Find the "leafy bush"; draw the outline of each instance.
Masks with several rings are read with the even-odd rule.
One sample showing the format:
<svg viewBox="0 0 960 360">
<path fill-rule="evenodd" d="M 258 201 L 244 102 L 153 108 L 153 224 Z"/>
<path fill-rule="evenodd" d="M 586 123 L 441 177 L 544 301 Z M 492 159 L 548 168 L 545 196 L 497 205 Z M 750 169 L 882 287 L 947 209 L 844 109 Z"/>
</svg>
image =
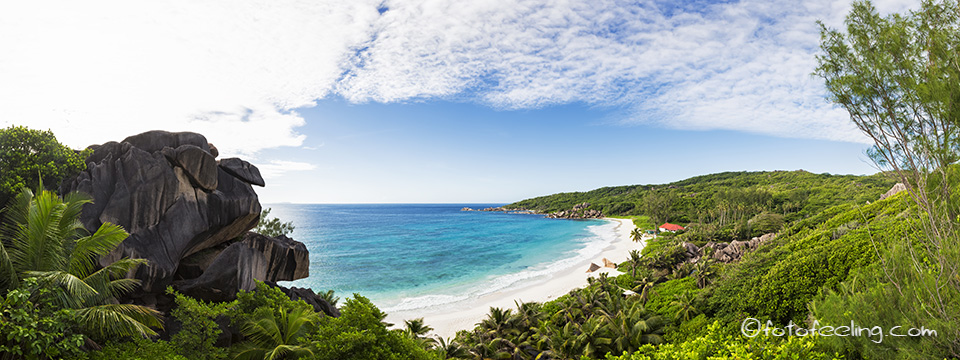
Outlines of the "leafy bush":
<svg viewBox="0 0 960 360">
<path fill-rule="evenodd" d="M 126 360 L 187 360 L 192 358 L 180 354 L 181 350 L 172 343 L 167 341 L 160 340 L 154 341 L 142 338 L 138 338 L 131 341 L 113 342 L 108 344 L 98 351 L 92 351 L 78 358 L 78 360 L 117 360 L 121 359 Z"/>
<path fill-rule="evenodd" d="M 239 327 L 252 318 L 251 317 L 257 310 L 263 308 L 272 309 L 278 318 L 281 312 L 286 313 L 298 308 L 309 309 L 312 313 L 313 307 L 301 300 L 294 301 L 282 291 L 276 287 L 268 285 L 260 281 L 256 281 L 256 289 L 252 291 L 246 291 L 242 290 L 238 292 L 235 304 L 227 311 L 227 315 L 231 318 L 234 325 Z"/>
<path fill-rule="evenodd" d="M 751 236 L 758 236 L 763 234 L 777 232 L 782 228 L 785 222 L 784 216 L 776 213 L 763 212 L 755 216 L 748 221 L 748 224 L 751 232 Z"/>
<path fill-rule="evenodd" d="M 697 286 L 694 277 L 686 277 L 684 278 L 671 280 L 655 285 L 645 306 L 648 310 L 656 313 L 662 316 L 666 319 L 674 319 L 678 309 L 677 304 L 672 304 L 676 299 L 677 295 L 687 292 L 696 295 L 700 290 Z"/>
<path fill-rule="evenodd" d="M 84 343 L 84 337 L 75 331 L 77 327 L 73 311 L 60 308 L 50 302 L 49 290 L 38 288 L 35 280 L 31 279 L 23 282 L 20 288 L 9 291 L 0 301 L 0 359 L 31 359 L 64 357 L 69 358 L 79 356 L 82 352 L 81 347 Z M 30 299 L 40 299 L 35 302 Z"/>
<path fill-rule="evenodd" d="M 181 324 L 181 329 L 171 338 L 171 342 L 176 348 L 180 354 L 191 359 L 221 359 L 226 357 L 227 353 L 226 349 L 215 346 L 217 339 L 222 331 L 216 321 L 217 317 L 226 313 L 229 308 L 235 305 L 234 302 L 217 304 L 207 303 L 176 292 L 172 288 L 168 288 L 167 293 L 175 296 L 176 307 L 170 312 Z"/>
<path fill-rule="evenodd" d="M 317 360 L 352 360 L 369 359 L 386 360 L 390 359 L 403 360 L 438 359 L 437 354 L 426 350 L 413 339 L 406 336 L 399 330 L 389 331 L 382 321 L 386 316 L 367 299 L 355 293 L 353 298 L 347 299 L 338 318 L 326 317 L 321 320 L 318 331 L 308 336 L 306 340 L 311 342 Z"/>
<path fill-rule="evenodd" d="M 878 263 L 852 271 L 850 277 L 835 289 L 824 289 L 823 294 L 809 304 L 812 315 L 821 325 L 844 325 L 853 321 L 859 326 L 872 328 L 878 326 L 886 331 L 891 331 L 900 325 L 900 334 L 908 334 L 908 329 L 928 329 L 937 331 L 937 336 L 915 337 L 904 337 L 884 336 L 881 342 L 875 342 L 876 338 L 860 336 L 824 338 L 824 343 L 836 351 L 843 352 L 852 358 L 881 359 L 943 359 L 955 357 L 957 353 L 951 353 L 951 347 L 960 337 L 960 325 L 955 321 L 944 321 L 932 318 L 923 313 L 903 311 L 911 306 L 909 297 L 904 295 L 913 292 L 925 292 L 936 286 L 937 281 L 933 265 L 924 270 L 928 278 L 914 278 L 904 268 L 908 261 L 910 251 L 895 244 L 884 249 L 883 255 L 891 269 L 884 269 Z M 945 290 L 937 293 L 946 304 L 960 304 L 960 294 Z M 885 272 L 896 277 L 898 283 L 893 285 Z"/>
<path fill-rule="evenodd" d="M 821 288 L 835 288 L 846 279 L 851 270 L 874 263 L 877 259 L 875 246 L 906 235 L 906 226 L 913 218 L 902 216 L 909 207 L 901 196 L 861 207 L 841 206 L 829 210 L 807 221 L 803 221 L 783 231 L 777 239 L 755 251 L 747 254 L 740 263 L 729 266 L 710 299 L 712 310 L 722 315 L 738 318 L 738 314 L 750 314 L 783 323 L 792 320 L 799 323 L 806 319 L 808 303 L 817 296 Z M 835 230 L 853 221 L 859 221 L 866 225 L 844 232 L 841 236 L 834 238 Z"/>
<path fill-rule="evenodd" d="M 76 175 L 86 167 L 84 160 L 92 152 L 88 150 L 77 152 L 59 143 L 51 131 L 43 131 L 30 129 L 22 126 L 12 126 L 5 129 L 0 129 L 0 209 L 25 186 L 35 188 L 42 178 L 44 188 L 51 189 L 58 188 L 61 181 L 65 179 Z"/>
<path fill-rule="evenodd" d="M 839 354 L 829 354 L 817 346 L 817 337 L 788 337 L 784 338 L 760 335 L 752 338 L 748 338 L 726 331 L 718 320 L 707 327 L 704 335 L 679 343 L 667 343 L 659 345 L 645 345 L 636 352 L 619 356 L 607 355 L 605 360 L 672 360 L 677 359 L 692 360 L 753 359 L 761 360 L 826 359 L 843 359 Z"/>
</svg>

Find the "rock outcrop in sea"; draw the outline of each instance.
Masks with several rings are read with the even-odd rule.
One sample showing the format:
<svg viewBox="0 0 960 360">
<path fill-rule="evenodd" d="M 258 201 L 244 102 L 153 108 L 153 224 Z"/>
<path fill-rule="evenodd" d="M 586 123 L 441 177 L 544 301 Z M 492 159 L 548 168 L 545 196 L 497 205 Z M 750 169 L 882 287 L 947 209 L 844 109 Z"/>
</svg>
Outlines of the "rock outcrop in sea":
<svg viewBox="0 0 960 360">
<path fill-rule="evenodd" d="M 115 142 L 92 146 L 87 168 L 76 177 L 61 184 L 61 193 L 80 191 L 90 195 L 94 202 L 84 206 L 80 220 L 87 230 L 96 230 L 104 221 L 122 226 L 130 235 L 120 246 L 101 260 L 104 264 L 126 257 L 146 259 L 147 263 L 128 276 L 141 280 L 141 288 L 124 300 L 155 307 L 167 287 L 172 285 L 181 292 L 203 300 L 223 301 L 235 298 L 237 291 L 255 289 L 254 280 L 277 282 L 308 277 L 309 262 L 308 252 L 304 244 L 284 236 L 274 238 L 250 232 L 259 220 L 261 206 L 252 185 L 265 186 L 264 180 L 255 166 L 238 158 L 216 159 L 219 151 L 199 133 L 150 131 Z"/>
</svg>

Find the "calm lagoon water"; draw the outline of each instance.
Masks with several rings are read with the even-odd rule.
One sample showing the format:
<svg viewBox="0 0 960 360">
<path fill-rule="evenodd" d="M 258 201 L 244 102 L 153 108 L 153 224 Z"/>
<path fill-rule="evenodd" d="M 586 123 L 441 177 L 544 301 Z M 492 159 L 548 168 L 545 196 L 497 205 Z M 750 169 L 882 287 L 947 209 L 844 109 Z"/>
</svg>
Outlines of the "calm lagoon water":
<svg viewBox="0 0 960 360">
<path fill-rule="evenodd" d="M 317 291 L 332 289 L 342 298 L 358 293 L 369 298 L 385 312 L 409 310 L 452 303 L 488 293 L 518 286 L 567 268 L 587 257 L 597 254 L 614 239 L 613 223 L 601 220 L 570 220 L 546 219 L 541 215 L 509 214 L 490 212 L 461 212 L 461 207 L 484 208 L 503 204 L 270 204 L 263 206 L 273 208 L 270 216 L 293 222 L 296 228 L 291 237 L 306 244 L 310 252 L 310 274 L 308 278 L 283 284 L 311 288 Z"/>
</svg>

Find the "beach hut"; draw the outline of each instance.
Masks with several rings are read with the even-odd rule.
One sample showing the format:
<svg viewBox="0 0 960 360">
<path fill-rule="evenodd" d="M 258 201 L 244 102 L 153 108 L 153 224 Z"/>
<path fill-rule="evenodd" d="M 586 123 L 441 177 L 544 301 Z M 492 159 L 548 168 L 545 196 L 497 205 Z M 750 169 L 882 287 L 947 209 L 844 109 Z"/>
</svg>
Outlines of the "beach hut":
<svg viewBox="0 0 960 360">
<path fill-rule="evenodd" d="M 611 261 L 606 258 L 603 258 L 604 267 L 617 269 L 617 264 Z"/>
<path fill-rule="evenodd" d="M 684 227 L 679 225 L 669 223 L 665 223 L 658 228 L 662 232 L 674 232 L 682 230 L 684 230 Z"/>
<path fill-rule="evenodd" d="M 601 268 L 600 266 L 592 262 L 589 268 L 586 272 L 588 273 L 593 272 Z"/>
</svg>

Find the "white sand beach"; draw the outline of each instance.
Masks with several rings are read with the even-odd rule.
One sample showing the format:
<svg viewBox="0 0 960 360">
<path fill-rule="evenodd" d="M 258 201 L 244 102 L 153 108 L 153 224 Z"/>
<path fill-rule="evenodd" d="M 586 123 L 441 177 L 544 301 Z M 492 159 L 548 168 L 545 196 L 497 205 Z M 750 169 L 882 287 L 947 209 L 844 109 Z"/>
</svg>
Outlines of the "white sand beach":
<svg viewBox="0 0 960 360">
<path fill-rule="evenodd" d="M 588 278 L 597 276 L 604 272 L 611 272 L 610 277 L 618 273 L 615 269 L 604 267 L 604 258 L 617 263 L 625 261 L 628 257 L 631 250 L 642 249 L 644 242 L 637 243 L 630 240 L 630 233 L 635 227 L 631 220 L 623 219 L 606 218 L 606 220 L 618 221 L 616 228 L 616 239 L 597 255 L 564 271 L 552 275 L 548 278 L 527 284 L 523 287 L 490 293 L 475 299 L 466 300 L 449 310 L 440 311 L 424 309 L 389 313 L 386 321 L 392 323 L 397 327 L 402 327 L 405 320 L 423 317 L 426 324 L 434 328 L 432 336 L 453 337 L 458 330 L 470 330 L 488 314 L 490 307 L 495 307 L 516 309 L 515 301 L 530 302 L 545 302 L 561 296 L 576 288 L 585 287 L 588 283 Z M 591 262 L 601 266 L 599 270 L 590 273 L 586 272 Z"/>
</svg>

